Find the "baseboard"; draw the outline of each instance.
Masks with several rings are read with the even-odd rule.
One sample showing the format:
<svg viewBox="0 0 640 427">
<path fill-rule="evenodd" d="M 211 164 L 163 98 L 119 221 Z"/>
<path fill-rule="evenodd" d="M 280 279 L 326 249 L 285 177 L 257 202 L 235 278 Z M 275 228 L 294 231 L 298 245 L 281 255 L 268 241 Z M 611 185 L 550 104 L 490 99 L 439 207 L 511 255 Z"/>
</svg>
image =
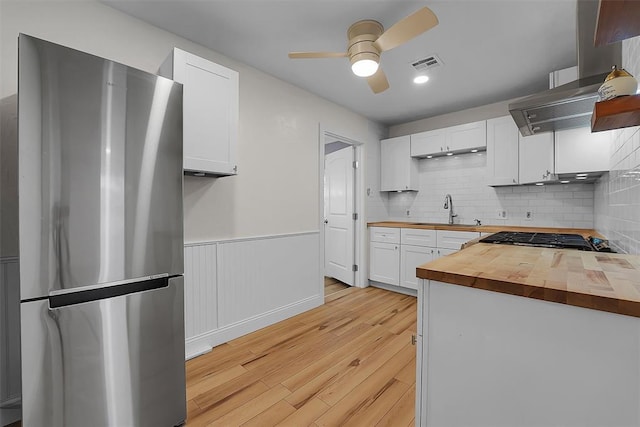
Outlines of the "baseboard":
<svg viewBox="0 0 640 427">
<path fill-rule="evenodd" d="M 407 295 L 417 297 L 417 291 L 412 289 L 401 287 L 383 283 L 369 280 L 371 286 Z"/>
<path fill-rule="evenodd" d="M 239 337 L 276 323 L 317 307 L 324 304 L 324 295 L 317 295 L 296 302 L 292 304 L 220 328 L 186 340 L 186 359 L 188 360 L 209 351 L 214 347 Z"/>
</svg>

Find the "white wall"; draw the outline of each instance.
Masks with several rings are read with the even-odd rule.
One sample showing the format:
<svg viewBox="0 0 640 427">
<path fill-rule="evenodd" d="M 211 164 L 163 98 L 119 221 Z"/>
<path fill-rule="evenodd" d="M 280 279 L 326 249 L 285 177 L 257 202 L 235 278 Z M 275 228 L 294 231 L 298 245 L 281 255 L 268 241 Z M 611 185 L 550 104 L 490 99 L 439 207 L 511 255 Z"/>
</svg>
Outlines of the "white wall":
<svg viewBox="0 0 640 427">
<path fill-rule="evenodd" d="M 393 137 L 400 136 L 447 127 L 478 121 L 505 116 L 509 114 L 508 104 L 515 100 L 507 100 L 491 104 L 427 118 L 389 127 L 389 137 Z"/>
<path fill-rule="evenodd" d="M 611 168 L 610 173 L 601 178 L 596 185 L 595 194 L 595 225 L 597 230 L 607 237 L 616 251 L 632 254 L 640 255 L 640 125 L 615 131 L 615 137 L 611 157 Z M 637 37 L 623 41 L 623 67 L 636 77 L 640 79 L 640 37 Z"/>
<path fill-rule="evenodd" d="M 185 177 L 185 241 L 191 242 L 319 230 L 318 143 L 319 123 L 328 131 L 365 143 L 365 160 L 380 161 L 376 153 L 379 138 L 386 136 L 386 129 L 342 107 L 192 42 L 128 16 L 93 0 L 77 1 L 41 1 L 1 0 L 0 5 L 0 50 L 2 59 L 0 81 L 0 99 L 17 93 L 17 34 L 22 32 L 117 61 L 150 72 L 155 72 L 174 46 L 178 47 L 238 71 L 240 76 L 239 176 L 216 179 Z M 5 242 L 4 233 L 0 256 L 17 255 L 17 247 L 14 235 Z M 372 186 L 378 186 L 378 164 L 365 165 L 366 175 L 372 182 Z M 17 203 L 15 196 L 2 192 L 2 212 Z M 14 228 L 15 216 L 2 215 L 2 230 Z M 381 197 L 372 191 L 371 201 Z"/>
<path fill-rule="evenodd" d="M 419 160 L 419 192 L 388 193 L 387 215 L 389 219 L 419 222 L 437 222 L 446 223 L 448 219 L 448 211 L 443 208 L 444 198 L 447 193 L 452 195 L 454 211 L 458 216 L 454 221 L 471 225 L 477 217 L 483 224 L 593 228 L 594 184 L 568 184 L 564 185 L 491 187 L 486 184 L 486 153 L 476 153 Z M 508 219 L 497 219 L 497 210 L 506 210 Z M 525 214 L 528 210 L 533 213 L 533 220 L 525 220 Z"/>
</svg>

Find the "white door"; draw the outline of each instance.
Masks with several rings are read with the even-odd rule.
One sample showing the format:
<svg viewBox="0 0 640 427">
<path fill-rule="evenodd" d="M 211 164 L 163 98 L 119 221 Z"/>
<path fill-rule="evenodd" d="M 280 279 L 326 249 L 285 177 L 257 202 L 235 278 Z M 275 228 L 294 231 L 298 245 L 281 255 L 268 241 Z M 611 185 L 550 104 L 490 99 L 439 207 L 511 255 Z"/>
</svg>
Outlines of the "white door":
<svg viewBox="0 0 640 427">
<path fill-rule="evenodd" d="M 353 193 L 354 181 L 354 170 L 353 166 L 354 150 L 352 146 L 325 155 L 325 275 L 339 280 L 349 285 L 354 286 L 354 221 L 353 217 L 354 211 Z"/>
</svg>

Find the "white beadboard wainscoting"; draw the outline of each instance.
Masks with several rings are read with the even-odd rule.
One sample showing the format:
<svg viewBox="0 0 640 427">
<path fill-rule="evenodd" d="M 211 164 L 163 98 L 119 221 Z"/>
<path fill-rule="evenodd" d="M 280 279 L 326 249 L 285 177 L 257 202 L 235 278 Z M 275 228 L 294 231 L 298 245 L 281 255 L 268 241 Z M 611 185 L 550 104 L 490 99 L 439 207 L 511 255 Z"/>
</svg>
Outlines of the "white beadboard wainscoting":
<svg viewBox="0 0 640 427">
<path fill-rule="evenodd" d="M 188 359 L 204 353 L 223 343 L 321 305 L 324 301 L 324 290 L 320 271 L 319 231 L 209 242 L 185 244 L 185 299 L 186 355 Z"/>
<path fill-rule="evenodd" d="M 18 258 L 10 257 L 0 258 L 0 425 L 5 425 L 20 419 L 21 386 L 20 353 L 19 293 L 19 267 Z"/>
</svg>

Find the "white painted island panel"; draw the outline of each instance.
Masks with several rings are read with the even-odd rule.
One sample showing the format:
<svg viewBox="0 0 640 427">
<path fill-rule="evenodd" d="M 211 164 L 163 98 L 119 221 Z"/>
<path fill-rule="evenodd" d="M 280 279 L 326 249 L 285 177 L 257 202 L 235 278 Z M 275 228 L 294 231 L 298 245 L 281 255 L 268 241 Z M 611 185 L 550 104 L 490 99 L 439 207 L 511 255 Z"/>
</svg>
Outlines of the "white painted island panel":
<svg viewBox="0 0 640 427">
<path fill-rule="evenodd" d="M 638 318 L 427 280 L 421 280 L 418 305 L 422 305 L 419 318 L 422 348 L 417 363 L 418 380 L 416 426 L 488 426 L 503 427 L 574 426 L 587 427 L 640 426 L 640 322 Z"/>
</svg>

